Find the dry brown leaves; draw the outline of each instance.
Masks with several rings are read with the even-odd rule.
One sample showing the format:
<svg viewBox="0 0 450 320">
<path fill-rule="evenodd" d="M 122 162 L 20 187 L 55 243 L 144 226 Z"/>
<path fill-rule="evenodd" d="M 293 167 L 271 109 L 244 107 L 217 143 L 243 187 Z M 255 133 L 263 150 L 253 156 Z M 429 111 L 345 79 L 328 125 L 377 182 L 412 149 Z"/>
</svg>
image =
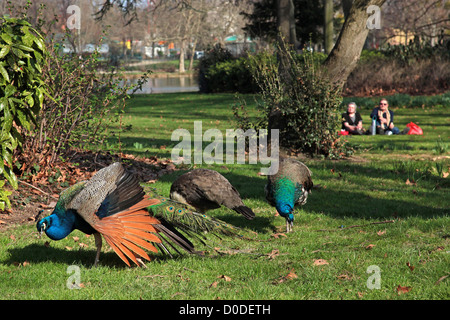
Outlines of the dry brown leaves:
<svg viewBox="0 0 450 320">
<path fill-rule="evenodd" d="M 292 268 L 288 274 L 286 275 L 281 276 L 277 279 L 272 282 L 272 284 L 277 285 L 290 280 L 296 279 L 299 277 L 296 274 L 294 269 Z"/>
<path fill-rule="evenodd" d="M 314 261 L 313 264 L 315 266 L 327 265 L 330 263 L 327 260 L 323 259 L 318 259 Z"/>
<path fill-rule="evenodd" d="M 231 282 L 231 277 L 225 275 L 221 275 L 216 278 L 226 281 L 224 282 Z M 208 287 L 211 288 L 216 288 L 219 283 L 219 281 L 215 281 Z"/>
<path fill-rule="evenodd" d="M 398 288 L 397 286 L 396 290 L 398 294 L 399 295 L 407 293 L 410 291 L 411 291 L 412 287 L 398 285 Z"/>
<path fill-rule="evenodd" d="M 176 166 L 170 160 L 162 160 L 155 157 L 144 158 L 128 154 L 112 154 L 108 152 L 98 152 L 73 150 L 66 161 L 58 161 L 49 165 L 49 157 L 44 156 L 39 158 L 39 162 L 34 166 L 23 164 L 19 170 L 15 172 L 19 179 L 19 190 L 13 190 L 12 203 L 12 208 L 4 211 L 0 211 L 0 229 L 15 224 L 20 224 L 30 222 L 34 222 L 34 218 L 41 209 L 48 210 L 52 210 L 56 203 L 62 190 L 80 181 L 88 180 L 99 170 L 115 162 L 122 162 L 127 170 L 135 174 L 142 182 L 153 183 L 163 175 L 172 172 L 176 170 Z"/>
</svg>

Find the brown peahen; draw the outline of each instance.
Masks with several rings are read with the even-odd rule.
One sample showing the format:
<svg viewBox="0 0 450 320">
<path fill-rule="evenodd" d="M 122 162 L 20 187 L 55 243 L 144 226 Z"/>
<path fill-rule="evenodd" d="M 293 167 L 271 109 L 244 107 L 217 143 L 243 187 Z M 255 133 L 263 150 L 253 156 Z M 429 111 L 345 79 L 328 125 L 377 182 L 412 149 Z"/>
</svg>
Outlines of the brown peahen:
<svg viewBox="0 0 450 320">
<path fill-rule="evenodd" d="M 187 204 L 193 207 L 198 211 L 203 213 L 209 210 L 218 208 L 224 206 L 242 215 L 249 220 L 254 219 L 255 215 L 253 211 L 243 203 L 239 193 L 224 176 L 216 171 L 207 169 L 196 169 L 182 175 L 175 180 L 171 186 L 170 195 L 171 199 Z"/>
</svg>

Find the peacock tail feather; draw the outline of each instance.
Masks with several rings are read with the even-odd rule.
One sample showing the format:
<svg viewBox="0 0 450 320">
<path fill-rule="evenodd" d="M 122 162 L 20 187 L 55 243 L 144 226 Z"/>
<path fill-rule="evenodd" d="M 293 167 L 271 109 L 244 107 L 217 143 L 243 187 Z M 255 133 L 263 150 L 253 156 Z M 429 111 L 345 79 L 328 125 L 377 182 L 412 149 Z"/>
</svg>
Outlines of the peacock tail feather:
<svg viewBox="0 0 450 320">
<path fill-rule="evenodd" d="M 191 210 L 189 206 L 159 195 L 153 190 L 146 192 L 149 197 L 153 199 L 158 199 L 160 202 L 153 205 L 147 208 L 155 218 L 164 220 L 176 227 L 181 229 L 186 232 L 199 234 L 204 233 L 210 233 L 228 235 L 237 235 L 237 233 L 243 230 L 216 218 Z"/>
</svg>

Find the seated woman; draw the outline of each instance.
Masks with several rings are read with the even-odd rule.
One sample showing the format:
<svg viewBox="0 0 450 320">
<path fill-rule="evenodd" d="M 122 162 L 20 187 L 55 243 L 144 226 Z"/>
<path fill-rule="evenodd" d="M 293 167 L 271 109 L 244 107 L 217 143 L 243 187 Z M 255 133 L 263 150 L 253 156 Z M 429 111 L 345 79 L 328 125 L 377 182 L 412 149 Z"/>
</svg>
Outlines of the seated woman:
<svg viewBox="0 0 450 320">
<path fill-rule="evenodd" d="M 360 135 L 364 134 L 364 130 L 362 124 L 362 118 L 359 112 L 356 111 L 357 105 L 353 102 L 352 102 L 348 104 L 347 108 L 347 112 L 342 114 L 342 129 L 347 131 L 351 134 Z"/>
<path fill-rule="evenodd" d="M 370 115 L 371 119 L 376 119 L 376 134 L 384 134 L 389 135 L 396 134 L 400 134 L 400 130 L 394 125 L 394 112 L 388 109 L 389 105 L 387 99 L 381 99 L 378 107 L 374 108 Z M 372 128 L 370 128 L 369 131 L 372 132 Z"/>
</svg>

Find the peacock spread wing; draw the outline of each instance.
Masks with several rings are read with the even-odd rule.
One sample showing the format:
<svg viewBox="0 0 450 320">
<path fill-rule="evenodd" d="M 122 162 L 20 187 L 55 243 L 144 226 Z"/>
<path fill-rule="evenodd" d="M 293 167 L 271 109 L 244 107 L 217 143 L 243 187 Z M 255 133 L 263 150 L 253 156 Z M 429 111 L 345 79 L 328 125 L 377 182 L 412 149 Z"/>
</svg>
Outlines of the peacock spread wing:
<svg viewBox="0 0 450 320">
<path fill-rule="evenodd" d="M 161 242 L 157 226 L 161 223 L 154 217 L 150 216 L 145 208 L 159 201 L 147 198 L 135 176 L 125 171 L 120 163 L 115 163 L 105 168 L 100 170 L 89 180 L 84 183 L 82 188 L 64 208 L 74 210 L 90 225 L 97 231 L 102 234 L 104 238 L 111 247 L 127 265 L 131 265 L 128 259 L 139 265 L 137 258 L 139 257 L 151 260 L 144 249 L 154 252 L 158 251 L 153 244 Z"/>
</svg>

